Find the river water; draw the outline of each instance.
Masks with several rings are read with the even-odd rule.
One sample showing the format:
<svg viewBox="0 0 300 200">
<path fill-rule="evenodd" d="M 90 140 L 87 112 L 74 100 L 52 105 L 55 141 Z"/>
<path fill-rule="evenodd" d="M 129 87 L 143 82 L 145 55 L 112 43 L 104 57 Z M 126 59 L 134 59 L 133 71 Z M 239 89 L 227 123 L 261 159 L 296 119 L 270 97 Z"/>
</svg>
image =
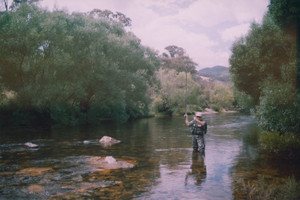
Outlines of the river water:
<svg viewBox="0 0 300 200">
<path fill-rule="evenodd" d="M 269 179 L 292 176 L 299 180 L 299 165 L 269 159 L 267 155 L 263 155 L 257 151 L 257 135 L 259 130 L 254 117 L 237 114 L 214 114 L 204 116 L 204 120 L 208 123 L 208 132 L 206 136 L 206 150 L 205 155 L 193 152 L 191 142 L 192 138 L 189 129 L 185 126 L 183 117 L 143 119 L 121 124 L 107 122 L 98 127 L 65 128 L 45 129 L 28 129 L 12 128 L 0 131 L 0 199 L 156 199 L 239 199 L 243 196 L 238 194 L 235 187 L 239 179 L 247 180 L 263 176 Z M 110 158 L 120 163 L 127 163 L 124 168 L 98 167 L 101 158 Z M 122 142 L 109 146 L 103 146 L 97 141 L 104 136 L 110 136 Z M 34 148 L 26 146 L 27 141 L 39 146 Z"/>
</svg>

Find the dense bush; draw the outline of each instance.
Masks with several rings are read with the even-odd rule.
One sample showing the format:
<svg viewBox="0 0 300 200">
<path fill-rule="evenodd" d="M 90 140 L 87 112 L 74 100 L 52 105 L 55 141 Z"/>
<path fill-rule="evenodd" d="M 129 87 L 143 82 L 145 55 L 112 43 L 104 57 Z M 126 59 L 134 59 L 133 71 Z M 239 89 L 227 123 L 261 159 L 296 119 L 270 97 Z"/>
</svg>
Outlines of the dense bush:
<svg viewBox="0 0 300 200">
<path fill-rule="evenodd" d="M 182 115 L 185 111 L 185 92 L 186 76 L 184 72 L 179 73 L 174 70 L 168 70 L 160 69 L 157 74 L 158 80 L 160 80 L 161 88 L 154 96 L 153 106 L 154 112 L 159 113 L 159 112 L 164 113 L 171 115 L 181 113 Z M 191 74 L 188 74 L 188 99 L 195 94 L 192 93 L 197 89 L 197 84 L 192 78 Z"/>
<path fill-rule="evenodd" d="M 209 93 L 209 104 L 211 108 L 217 111 L 221 111 L 223 109 L 233 109 L 233 104 L 234 100 L 233 91 L 230 85 L 231 84 L 224 84 L 216 83 L 211 89 Z"/>
<path fill-rule="evenodd" d="M 292 132 L 296 133 L 300 131 L 300 116 L 299 114 L 300 110 L 299 105 L 296 100 L 296 87 L 288 83 L 273 83 L 265 86 L 262 92 L 263 95 L 261 96 L 259 105 L 257 108 L 257 116 L 259 124 L 261 127 L 268 131 L 274 132 L 287 133 Z"/>
<path fill-rule="evenodd" d="M 191 113 L 195 111 L 202 111 L 206 108 L 212 108 L 220 112 L 223 109 L 231 109 L 234 101 L 233 92 L 229 84 L 209 83 L 209 84 L 205 81 L 196 82 L 190 73 L 188 73 L 188 80 L 187 101 L 188 105 L 187 112 Z M 185 111 L 185 100 L 186 78 L 185 72 L 178 72 L 172 69 L 160 69 L 157 74 L 157 78 L 160 80 L 161 86 L 160 90 L 154 94 L 153 99 L 152 109 L 157 113 L 162 112 L 170 115 L 175 114 L 183 114 Z"/>
<path fill-rule="evenodd" d="M 253 98 L 249 95 L 248 95 L 244 92 L 239 91 L 236 89 L 233 90 L 234 96 L 234 106 L 238 107 L 238 108 L 241 112 L 249 114 L 250 112 L 251 114 L 251 110 L 254 110 L 255 106 Z"/>
</svg>

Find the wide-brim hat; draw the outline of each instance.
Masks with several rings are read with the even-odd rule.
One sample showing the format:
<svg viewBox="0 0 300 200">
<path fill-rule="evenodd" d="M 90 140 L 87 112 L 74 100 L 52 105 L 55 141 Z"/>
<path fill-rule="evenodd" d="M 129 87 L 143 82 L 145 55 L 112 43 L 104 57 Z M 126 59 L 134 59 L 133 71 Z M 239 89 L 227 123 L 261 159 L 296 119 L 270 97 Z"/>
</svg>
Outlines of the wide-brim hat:
<svg viewBox="0 0 300 200">
<path fill-rule="evenodd" d="M 200 112 L 195 112 L 195 116 L 198 117 L 202 117 L 202 113 Z"/>
</svg>

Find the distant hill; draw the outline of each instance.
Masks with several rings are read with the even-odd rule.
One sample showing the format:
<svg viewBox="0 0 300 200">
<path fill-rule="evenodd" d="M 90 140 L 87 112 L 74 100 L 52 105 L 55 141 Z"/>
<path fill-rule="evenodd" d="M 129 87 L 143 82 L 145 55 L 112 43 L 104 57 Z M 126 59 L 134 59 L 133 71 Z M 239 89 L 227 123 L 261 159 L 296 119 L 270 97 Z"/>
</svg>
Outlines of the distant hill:
<svg viewBox="0 0 300 200">
<path fill-rule="evenodd" d="M 229 72 L 229 68 L 228 67 L 220 66 L 213 66 L 215 67 L 208 68 L 204 68 L 198 71 L 198 75 L 206 77 L 208 77 L 213 80 L 224 81 L 222 82 L 227 82 L 231 80 L 231 76 Z"/>
</svg>

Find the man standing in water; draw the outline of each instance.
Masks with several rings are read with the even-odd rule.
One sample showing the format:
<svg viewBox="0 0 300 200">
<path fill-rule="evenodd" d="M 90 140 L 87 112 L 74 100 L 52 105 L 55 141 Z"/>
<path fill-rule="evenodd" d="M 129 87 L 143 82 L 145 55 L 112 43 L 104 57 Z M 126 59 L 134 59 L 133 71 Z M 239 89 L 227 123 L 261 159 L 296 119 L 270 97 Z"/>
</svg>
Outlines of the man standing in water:
<svg viewBox="0 0 300 200">
<path fill-rule="evenodd" d="M 202 120 L 202 115 L 200 112 L 196 112 L 195 115 L 194 120 L 193 120 L 189 122 L 188 120 L 188 116 L 187 114 L 183 115 L 185 116 L 185 124 L 190 127 L 190 130 L 192 134 L 192 142 L 194 151 L 197 151 L 203 153 L 205 152 L 205 141 L 204 136 L 207 132 L 207 124 L 206 122 Z"/>
</svg>

